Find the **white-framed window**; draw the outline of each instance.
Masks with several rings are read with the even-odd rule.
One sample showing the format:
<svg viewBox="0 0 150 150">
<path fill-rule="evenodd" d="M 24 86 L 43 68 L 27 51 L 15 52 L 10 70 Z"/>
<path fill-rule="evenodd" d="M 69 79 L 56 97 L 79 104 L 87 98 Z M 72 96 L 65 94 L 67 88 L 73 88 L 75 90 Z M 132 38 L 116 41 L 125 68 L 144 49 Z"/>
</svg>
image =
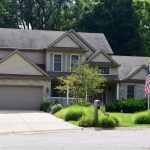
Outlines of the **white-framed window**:
<svg viewBox="0 0 150 150">
<path fill-rule="evenodd" d="M 79 55 L 75 54 L 73 54 L 72 56 L 71 54 L 70 61 L 70 71 L 72 72 L 74 68 L 80 67 L 79 66 Z"/>
<path fill-rule="evenodd" d="M 127 85 L 127 98 L 134 98 L 135 96 L 135 86 L 133 85 Z"/>
<path fill-rule="evenodd" d="M 53 57 L 53 71 L 57 72 L 61 72 L 62 70 L 62 54 L 54 54 Z"/>
<path fill-rule="evenodd" d="M 109 75 L 110 73 L 109 67 L 99 67 L 100 71 L 101 74 L 105 75 Z"/>
</svg>

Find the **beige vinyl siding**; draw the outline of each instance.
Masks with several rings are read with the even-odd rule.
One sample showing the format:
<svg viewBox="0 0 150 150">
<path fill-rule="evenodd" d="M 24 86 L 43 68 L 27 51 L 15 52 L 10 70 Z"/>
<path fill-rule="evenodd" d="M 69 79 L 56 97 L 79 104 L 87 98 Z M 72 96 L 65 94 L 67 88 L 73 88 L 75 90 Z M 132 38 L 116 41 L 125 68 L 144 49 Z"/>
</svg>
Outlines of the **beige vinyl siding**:
<svg viewBox="0 0 150 150">
<path fill-rule="evenodd" d="M 0 73 L 3 74 L 16 74 L 31 75 L 41 75 L 43 74 L 32 65 L 18 54 L 19 53 L 14 53 L 12 56 L 1 62 L 0 63 Z"/>
<path fill-rule="evenodd" d="M 51 58 L 49 59 L 47 59 L 47 64 L 49 67 L 49 71 L 53 71 L 53 55 L 56 54 L 61 54 L 62 56 L 62 72 L 70 72 L 70 59 L 71 55 L 79 55 L 79 59 L 81 59 L 80 55 L 81 57 L 81 54 L 79 53 L 58 53 L 60 52 L 54 53 L 56 52 L 52 52 L 50 53 L 49 53 L 47 57 Z M 85 59 L 85 57 L 82 57 L 82 59 Z"/>
<path fill-rule="evenodd" d="M 21 52 L 30 59 L 33 63 L 38 64 L 45 64 L 45 52 L 41 52 L 37 51 L 33 52 L 34 51 L 29 52 L 28 50 L 28 52 L 26 51 Z"/>
<path fill-rule="evenodd" d="M 63 55 L 63 62 L 64 62 L 63 66 L 65 67 L 63 69 L 66 73 L 67 69 L 67 54 L 65 52 Z"/>
<path fill-rule="evenodd" d="M 142 69 L 136 73 L 133 77 L 130 78 L 132 79 L 140 79 L 145 80 L 146 76 L 146 69 L 144 68 Z"/>
<path fill-rule="evenodd" d="M 46 67 L 46 71 L 50 71 L 50 56 L 47 50 L 46 52 L 46 56 L 45 54 L 46 58 L 45 61 Z"/>
<path fill-rule="evenodd" d="M 112 62 L 103 54 L 101 53 L 95 57 L 92 61 L 93 62 Z"/>
<path fill-rule="evenodd" d="M 85 48 L 87 51 L 86 55 L 85 53 L 86 57 L 88 57 L 94 53 L 93 49 L 92 51 L 90 47 L 89 49 L 89 46 L 88 46 L 81 41 L 80 39 L 76 38 L 77 37 L 73 34 L 71 34 L 72 36 L 73 37 L 78 41 L 82 43 L 82 44 Z"/>
<path fill-rule="evenodd" d="M 31 51 L 27 50 L 29 51 L 21 50 L 19 51 L 21 52 L 30 59 L 33 63 L 38 64 L 45 64 L 45 52 L 39 51 Z M 1 59 L 5 57 L 9 54 L 13 52 L 13 50 L 0 50 L 0 57 Z M 16 50 L 15 48 L 14 50 Z"/>
<path fill-rule="evenodd" d="M 62 72 L 66 72 L 66 55 L 65 52 L 62 56 Z"/>
<path fill-rule="evenodd" d="M 50 62 L 46 62 L 49 63 L 51 64 L 49 65 L 50 67 L 50 71 L 53 71 L 53 53 L 50 53 Z"/>
<path fill-rule="evenodd" d="M 70 72 L 70 60 L 71 54 L 67 54 L 67 62 L 66 67 L 67 65 L 67 70 L 65 71 Z"/>
<path fill-rule="evenodd" d="M 67 36 L 64 38 L 55 45 L 53 46 L 56 47 L 67 47 L 80 48 L 78 47 L 80 46 L 69 37 Z"/>
<path fill-rule="evenodd" d="M 118 75 L 118 69 L 119 68 L 110 66 L 109 69 L 110 67 L 110 75 Z"/>
</svg>

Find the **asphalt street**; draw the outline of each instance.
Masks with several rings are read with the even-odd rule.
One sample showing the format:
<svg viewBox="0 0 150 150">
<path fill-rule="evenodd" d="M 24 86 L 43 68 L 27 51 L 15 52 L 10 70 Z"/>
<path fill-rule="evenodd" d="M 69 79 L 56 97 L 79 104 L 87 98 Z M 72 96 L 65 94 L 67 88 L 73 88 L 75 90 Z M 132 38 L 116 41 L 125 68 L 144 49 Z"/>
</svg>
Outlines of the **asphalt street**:
<svg viewBox="0 0 150 150">
<path fill-rule="evenodd" d="M 143 150 L 150 149 L 150 129 L 146 128 L 148 129 L 136 130 L 104 130 L 98 131 L 90 130 L 86 130 L 80 131 L 82 130 L 66 131 L 53 132 L 45 133 L 38 133 L 20 134 L 16 134 L 0 135 L 0 150 L 106 150 L 125 150 L 129 149 L 130 150 L 139 149 Z"/>
</svg>

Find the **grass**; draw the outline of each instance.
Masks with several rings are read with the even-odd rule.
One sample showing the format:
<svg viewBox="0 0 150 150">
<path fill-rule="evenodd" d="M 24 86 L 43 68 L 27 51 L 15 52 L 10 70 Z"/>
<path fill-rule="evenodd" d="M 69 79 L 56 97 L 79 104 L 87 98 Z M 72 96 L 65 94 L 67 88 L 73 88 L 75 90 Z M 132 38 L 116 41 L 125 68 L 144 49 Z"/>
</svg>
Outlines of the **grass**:
<svg viewBox="0 0 150 150">
<path fill-rule="evenodd" d="M 132 113 L 106 113 L 113 117 L 116 117 L 119 122 L 119 126 L 121 127 L 125 127 L 140 126 L 150 126 L 150 124 L 146 125 L 148 124 L 141 125 L 139 124 L 135 124 L 135 118 L 139 115 L 146 113 L 148 112 L 146 111 L 142 112 Z M 87 107 L 76 105 L 72 105 L 74 106 L 70 106 L 63 109 L 55 114 L 57 117 L 65 120 L 65 115 L 70 111 L 75 110 L 73 111 L 77 110 L 79 110 L 77 111 L 81 110 L 83 111 L 85 115 L 93 115 L 94 113 L 93 107 L 91 106 Z M 78 125 L 78 119 L 77 121 L 71 120 L 68 121 L 73 124 Z M 104 115 L 99 109 L 99 117 L 103 117 Z"/>
<path fill-rule="evenodd" d="M 70 106 L 63 109 L 55 114 L 58 118 L 65 119 L 65 115 L 70 111 L 75 111 L 78 110 L 76 111 L 82 110 L 80 111 L 84 112 L 85 115 L 92 114 L 93 114 L 94 111 L 92 107 L 91 106 L 87 107 L 76 105 L 72 105 L 74 106 Z"/>
<path fill-rule="evenodd" d="M 110 115 L 116 117 L 117 118 L 119 122 L 119 126 L 123 127 L 134 126 L 135 124 L 134 125 L 135 116 L 137 115 L 130 113 L 109 113 Z"/>
<path fill-rule="evenodd" d="M 66 120 L 66 115 L 69 113 L 75 111 L 73 112 L 77 111 L 77 112 L 81 110 L 83 112 L 84 112 L 85 115 L 89 115 L 94 113 L 94 110 L 92 106 L 87 107 L 76 105 L 72 105 L 74 106 L 70 106 L 63 109 L 55 114 L 56 117 Z M 73 124 L 78 125 L 78 120 L 74 121 L 76 120 L 69 120 L 69 122 Z"/>
</svg>

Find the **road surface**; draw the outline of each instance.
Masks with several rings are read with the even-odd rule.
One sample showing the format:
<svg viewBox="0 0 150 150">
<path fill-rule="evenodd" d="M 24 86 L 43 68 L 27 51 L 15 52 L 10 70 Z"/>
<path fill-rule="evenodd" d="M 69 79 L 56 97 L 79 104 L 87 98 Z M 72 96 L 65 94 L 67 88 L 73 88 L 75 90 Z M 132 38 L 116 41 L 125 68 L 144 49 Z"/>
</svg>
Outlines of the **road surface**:
<svg viewBox="0 0 150 150">
<path fill-rule="evenodd" d="M 150 149 L 150 128 L 145 128 L 147 129 L 137 130 L 100 130 L 102 131 L 86 130 L 62 131 L 56 132 L 42 133 L 22 134 L 0 135 L 0 150 L 106 150 L 127 150 L 127 149 L 131 150 L 138 149 L 145 150 Z"/>
</svg>

